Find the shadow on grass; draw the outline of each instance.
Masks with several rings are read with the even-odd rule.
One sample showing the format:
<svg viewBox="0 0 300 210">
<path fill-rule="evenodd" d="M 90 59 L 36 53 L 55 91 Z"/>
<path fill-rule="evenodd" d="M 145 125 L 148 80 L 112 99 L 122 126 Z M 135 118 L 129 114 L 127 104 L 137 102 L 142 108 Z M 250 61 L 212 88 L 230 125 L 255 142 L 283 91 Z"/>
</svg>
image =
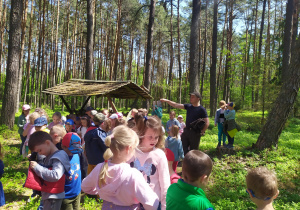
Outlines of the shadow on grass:
<svg viewBox="0 0 300 210">
<path fill-rule="evenodd" d="M 26 200 L 28 200 L 29 196 L 23 195 L 24 194 L 17 191 L 5 191 L 5 199 L 7 204 L 14 202 Z"/>
</svg>

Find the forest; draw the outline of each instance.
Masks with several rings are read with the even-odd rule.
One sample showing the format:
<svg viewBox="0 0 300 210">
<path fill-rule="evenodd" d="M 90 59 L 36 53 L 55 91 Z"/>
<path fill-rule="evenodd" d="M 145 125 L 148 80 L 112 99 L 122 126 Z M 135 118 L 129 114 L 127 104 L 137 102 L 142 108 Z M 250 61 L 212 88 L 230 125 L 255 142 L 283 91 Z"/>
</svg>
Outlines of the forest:
<svg viewBox="0 0 300 210">
<path fill-rule="evenodd" d="M 132 81 L 150 93 L 154 101 L 164 98 L 180 103 L 189 103 L 189 93 L 197 91 L 202 95 L 201 104 L 207 109 L 211 123 L 205 136 L 201 139 L 200 150 L 206 152 L 214 161 L 214 168 L 208 188 L 208 196 L 216 209 L 254 209 L 254 205 L 245 191 L 245 176 L 249 168 L 265 166 L 277 172 L 280 194 L 275 204 L 276 209 L 300 209 L 299 172 L 299 154 L 300 144 L 298 134 L 300 130 L 299 111 L 300 99 L 299 94 L 300 80 L 299 0 L 293 0 L 110 0 L 0 0 L 0 105 L 1 109 L 0 128 L 0 141 L 3 146 L 4 176 L 0 179 L 3 183 L 7 204 L 5 208 L 32 209 L 40 205 L 38 199 L 27 201 L 30 191 L 22 187 L 28 170 L 28 162 L 18 155 L 19 139 L 15 121 L 20 114 L 20 107 L 25 104 L 35 107 L 43 107 L 50 115 L 59 110 L 65 115 L 69 114 L 60 97 L 43 93 L 45 89 L 55 86 L 71 79 L 78 79 L 116 81 Z M 234 154 L 219 154 L 215 149 L 217 141 L 217 128 L 213 127 L 214 116 L 220 100 L 234 102 L 238 120 L 243 130 L 238 132 Z M 143 107 L 151 111 L 152 100 L 116 99 L 114 101 L 119 110 L 127 112 L 132 108 L 133 103 L 137 109 Z M 108 98 L 92 96 L 88 104 L 100 110 L 109 106 Z M 83 106 L 86 97 L 70 97 L 64 97 L 73 110 Z M 86 209 L 100 208 L 102 204 L 91 198 L 85 198 L 81 208 Z M 164 103 L 162 123 L 166 123 L 171 107 Z M 176 110 L 177 114 L 186 116 L 184 111 Z"/>
</svg>

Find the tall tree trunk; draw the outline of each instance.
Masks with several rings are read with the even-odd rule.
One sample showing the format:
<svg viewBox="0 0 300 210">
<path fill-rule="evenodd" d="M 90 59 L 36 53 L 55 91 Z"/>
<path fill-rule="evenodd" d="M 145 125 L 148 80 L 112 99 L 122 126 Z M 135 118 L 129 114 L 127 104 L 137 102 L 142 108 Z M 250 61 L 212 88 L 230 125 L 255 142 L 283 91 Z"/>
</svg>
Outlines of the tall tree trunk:
<svg viewBox="0 0 300 210">
<path fill-rule="evenodd" d="M 24 98 L 24 105 L 26 102 L 26 100 L 29 104 L 29 100 L 27 98 L 27 93 L 29 90 L 30 73 L 31 51 L 32 35 L 33 16 L 34 7 L 33 6 L 33 2 L 32 0 L 31 6 L 30 23 L 29 33 L 28 44 L 28 54 L 26 66 L 26 82 Z"/>
<path fill-rule="evenodd" d="M 178 95 L 180 105 L 181 103 L 181 98 L 182 90 L 181 92 L 182 86 L 182 76 L 181 59 L 181 53 L 180 40 L 181 42 L 180 37 L 180 11 L 179 13 L 180 7 L 180 0 L 178 0 L 177 3 L 177 30 L 178 40 L 177 38 L 178 44 L 178 58 L 179 74 L 179 91 Z"/>
<path fill-rule="evenodd" d="M 293 49 L 292 57 L 291 58 L 291 62 L 289 66 L 290 70 L 289 69 L 290 74 L 284 82 L 282 86 L 279 94 L 275 102 L 271 111 L 270 111 L 268 119 L 265 125 L 263 126 L 262 131 L 255 145 L 254 146 L 260 150 L 267 148 L 271 148 L 273 146 L 277 147 L 279 138 L 282 131 L 295 102 L 300 86 L 300 41 L 299 36 L 297 42 L 296 40 L 296 45 Z"/>
<path fill-rule="evenodd" d="M 94 31 L 93 24 L 94 19 L 93 17 L 94 13 L 93 10 L 94 0 L 87 0 L 87 38 L 86 57 L 86 64 L 85 79 L 89 79 L 90 80 L 92 79 L 93 63 L 93 54 L 94 38 L 94 34 L 93 29 Z"/>
<path fill-rule="evenodd" d="M 199 55 L 198 41 L 199 39 L 199 30 L 198 28 L 200 20 L 199 18 L 200 14 L 200 0 L 193 0 L 192 21 L 191 25 L 190 42 L 190 63 L 189 76 L 190 88 L 190 92 L 194 92 L 195 91 L 199 92 L 199 76 L 198 65 L 199 59 L 198 61 Z"/>
<path fill-rule="evenodd" d="M 153 32 L 154 20 L 155 8 L 156 0 L 151 0 L 149 17 L 148 30 L 147 41 L 146 60 L 144 78 L 144 85 L 149 91 L 150 87 L 150 78 L 151 60 L 152 47 L 153 37 Z M 144 101 L 143 106 L 144 107 L 148 109 L 149 107 L 149 101 L 147 100 L 148 101 Z"/>
<path fill-rule="evenodd" d="M 23 0 L 11 0 L 10 24 L 9 37 L 7 62 L 6 77 L 4 95 L 1 114 L 1 124 L 7 125 L 9 129 L 13 128 L 14 124 L 15 116 L 15 111 L 17 96 L 15 93 L 17 93 L 19 87 L 17 78 L 19 73 L 20 55 L 20 48 L 21 42 L 20 44 L 22 30 L 21 25 L 22 21 L 23 9 Z"/>
<path fill-rule="evenodd" d="M 118 67 L 119 62 L 118 64 L 119 50 L 120 46 L 121 28 L 121 17 L 122 5 L 122 1 L 120 0 L 118 0 L 118 9 L 117 20 L 117 24 L 115 38 L 115 44 L 113 58 L 113 62 L 112 66 L 113 68 L 113 72 L 114 78 L 112 79 L 116 80 L 117 79 Z"/>
<path fill-rule="evenodd" d="M 281 81 L 283 82 L 288 79 L 289 75 L 290 75 L 289 72 L 286 72 L 290 69 L 288 67 L 290 62 L 291 52 L 292 32 L 293 26 L 292 28 L 293 20 L 294 4 L 294 0 L 288 0 L 286 8 L 286 16 L 284 32 L 283 47 L 282 58 L 282 62 Z"/>
<path fill-rule="evenodd" d="M 234 16 L 233 15 L 233 2 L 231 1 L 229 1 L 229 24 L 227 34 L 227 50 L 226 59 L 225 70 L 224 83 L 224 87 L 223 98 L 225 101 L 229 101 L 230 97 L 229 98 L 230 84 L 231 69 L 232 53 L 232 46 L 233 20 Z"/>
<path fill-rule="evenodd" d="M 216 92 L 216 74 L 217 54 L 217 35 L 218 27 L 217 29 L 218 19 L 218 0 L 214 0 L 214 7 L 213 26 L 212 46 L 212 64 L 210 70 L 210 117 L 213 117 L 216 110 L 217 97 Z"/>
<path fill-rule="evenodd" d="M 22 90 L 21 92 L 22 85 L 23 69 L 23 57 L 24 53 L 25 38 L 26 26 L 27 16 L 28 0 L 24 0 L 23 3 L 24 4 L 23 6 L 24 10 L 23 15 L 21 26 L 22 30 L 21 41 L 20 61 L 19 68 L 18 82 L 19 88 L 16 90 L 19 91 L 15 93 L 17 96 L 16 106 L 15 108 L 16 112 L 18 111 L 20 102 L 22 100 L 21 97 Z"/>
<path fill-rule="evenodd" d="M 207 43 L 207 36 L 208 38 L 207 33 L 208 11 L 208 0 L 206 0 L 205 18 L 205 24 L 204 37 L 205 35 L 204 40 L 203 57 L 203 64 L 202 68 L 201 83 L 200 94 L 202 95 L 203 93 L 204 79 L 206 64 L 206 59 Z"/>
<path fill-rule="evenodd" d="M 169 86 L 168 94 L 168 98 L 171 100 L 172 83 L 173 63 L 174 58 L 173 53 L 173 22 L 172 24 L 173 16 L 173 0 L 170 0 L 171 13 L 170 18 L 170 66 L 169 73 L 168 88 Z M 168 114 L 170 111 L 170 105 L 168 105 Z"/>
</svg>

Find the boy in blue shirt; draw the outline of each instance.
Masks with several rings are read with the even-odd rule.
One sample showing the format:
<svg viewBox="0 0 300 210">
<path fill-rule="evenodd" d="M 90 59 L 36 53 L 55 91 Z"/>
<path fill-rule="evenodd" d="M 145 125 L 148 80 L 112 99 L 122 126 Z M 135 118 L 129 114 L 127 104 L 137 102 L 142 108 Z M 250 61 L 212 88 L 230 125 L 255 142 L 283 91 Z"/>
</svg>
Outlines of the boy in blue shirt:
<svg viewBox="0 0 300 210">
<path fill-rule="evenodd" d="M 166 131 L 169 135 L 170 134 L 170 130 L 173 125 L 177 125 L 179 128 L 180 129 L 181 127 L 179 122 L 176 118 L 175 119 L 176 115 L 175 111 L 171 111 L 169 114 L 170 120 L 167 122 L 166 127 Z"/>
<path fill-rule="evenodd" d="M 72 133 L 70 132 L 65 135 L 62 140 L 62 147 L 64 151 L 68 154 L 70 162 L 71 168 L 69 172 L 69 176 L 66 176 L 65 187 L 65 198 L 62 203 L 61 209 L 80 209 L 81 175 L 80 162 L 80 158 L 78 154 L 82 153 L 81 139 L 80 138 L 77 133 Z"/>
</svg>

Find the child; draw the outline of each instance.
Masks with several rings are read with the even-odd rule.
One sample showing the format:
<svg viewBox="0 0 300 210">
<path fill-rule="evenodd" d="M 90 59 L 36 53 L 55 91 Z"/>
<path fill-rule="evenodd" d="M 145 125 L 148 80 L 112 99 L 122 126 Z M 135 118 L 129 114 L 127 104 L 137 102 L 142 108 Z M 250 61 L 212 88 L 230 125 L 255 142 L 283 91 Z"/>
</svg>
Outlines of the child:
<svg viewBox="0 0 300 210">
<path fill-rule="evenodd" d="M 180 139 L 178 138 L 179 134 L 179 127 L 175 125 L 174 125 L 171 127 L 170 134 L 167 138 L 165 142 L 165 147 L 169 149 L 173 152 L 174 156 L 173 169 L 176 173 L 176 171 L 179 159 L 181 158 L 182 159 L 184 158 L 184 154 L 182 146 L 182 143 Z"/>
<path fill-rule="evenodd" d="M 81 119 L 80 117 L 76 116 L 75 127 L 75 128 L 76 133 L 81 126 L 82 126 Z"/>
<path fill-rule="evenodd" d="M 82 140 L 82 144 L 84 144 L 84 136 L 88 128 L 89 127 L 91 126 L 90 121 L 88 116 L 83 116 L 79 119 L 81 120 L 81 125 L 77 130 L 78 135 L 80 136 Z"/>
<path fill-rule="evenodd" d="M 66 176 L 65 187 L 65 197 L 62 202 L 61 209 L 80 209 L 80 203 L 81 181 L 81 174 L 80 159 L 79 154 L 83 153 L 82 152 L 81 140 L 79 136 L 75 133 L 68 133 L 63 137 L 62 142 L 62 147 L 64 151 L 68 154 L 70 162 L 71 167 L 69 171 L 70 176 Z"/>
<path fill-rule="evenodd" d="M 28 154 L 28 142 L 31 135 L 31 134 L 35 132 L 36 130 L 35 131 L 34 121 L 40 116 L 39 113 L 35 112 L 33 112 L 33 113 L 29 115 L 29 122 L 26 124 L 24 126 L 23 136 L 27 137 L 26 138 L 24 145 L 25 145 L 25 154 L 24 152 L 23 157 L 26 157 Z"/>
<path fill-rule="evenodd" d="M 167 195 L 167 209 L 174 210 L 190 209 L 207 210 L 213 210 L 214 208 L 210 202 L 206 197 L 203 189 L 207 185 L 210 173 L 211 173 L 213 164 L 212 161 L 208 155 L 200 151 L 196 150 L 191 150 L 185 155 L 183 162 L 182 171 L 182 175 L 183 179 L 179 179 L 177 183 L 171 185 L 168 190 Z"/>
<path fill-rule="evenodd" d="M 217 148 L 221 146 L 221 141 L 223 135 L 223 146 L 226 146 L 226 135 L 223 130 L 223 124 L 225 120 L 224 114 L 225 112 L 226 102 L 223 100 L 222 99 L 219 103 L 220 108 L 216 111 L 215 118 L 215 126 L 219 125 L 218 126 L 218 143 Z"/>
<path fill-rule="evenodd" d="M 247 188 L 247 192 L 250 196 L 251 200 L 256 204 L 257 208 L 257 209 L 266 210 L 274 210 L 274 207 L 272 206 L 273 200 L 277 198 L 279 191 L 277 185 L 277 179 L 274 173 L 270 171 L 265 167 L 259 167 L 249 171 L 246 177 Z"/>
<path fill-rule="evenodd" d="M 74 121 L 72 119 L 68 119 L 65 123 L 65 128 L 67 133 L 70 132 L 75 132 L 75 129 L 73 129 L 74 125 Z"/>
<path fill-rule="evenodd" d="M 182 115 L 180 115 L 177 117 L 177 121 L 178 120 L 180 124 L 180 128 L 179 133 L 181 137 L 181 133 L 182 134 L 184 129 L 186 126 L 185 121 L 184 123 Z"/>
<path fill-rule="evenodd" d="M 170 120 L 167 122 L 166 127 L 166 131 L 169 135 L 170 134 L 170 130 L 172 126 L 173 125 L 177 125 L 180 129 L 181 127 L 179 122 L 176 118 L 175 119 L 176 115 L 175 111 L 171 111 L 169 114 Z"/>
<path fill-rule="evenodd" d="M 2 146 L 0 142 L 0 178 L 1 178 L 4 172 L 4 165 L 2 159 L 3 156 L 2 151 Z M 1 180 L 0 182 L 0 207 L 4 205 L 5 205 L 5 200 L 3 188 Z"/>
<path fill-rule="evenodd" d="M 100 126 L 102 130 L 106 132 L 107 133 L 110 129 L 111 131 L 111 123 L 110 119 L 106 119 Z"/>
<path fill-rule="evenodd" d="M 50 131 L 50 135 L 52 139 L 53 142 L 59 150 L 63 150 L 62 144 L 62 140 L 67 133 L 66 132 L 65 128 L 61 125 L 56 125 L 55 127 L 54 125 Z M 81 179 L 82 179 L 86 176 L 87 166 L 88 168 L 87 162 L 85 157 L 81 152 L 79 155 L 80 163 L 81 175 Z"/>
<path fill-rule="evenodd" d="M 140 138 L 140 142 L 137 148 L 135 153 L 135 157 L 130 161 L 130 165 L 136 168 L 143 174 L 145 179 L 150 186 L 157 195 L 162 205 L 162 209 L 166 209 L 166 196 L 167 190 L 170 185 L 170 177 L 168 168 L 168 164 L 166 156 L 162 149 L 164 148 L 163 135 L 161 122 L 158 117 L 153 116 L 149 117 L 145 117 L 142 113 L 137 113 L 135 119 L 137 124 L 136 125 L 135 130 Z"/>
<path fill-rule="evenodd" d="M 37 118 L 34 122 L 35 130 L 38 131 L 43 131 L 47 133 L 51 132 L 50 131 L 47 127 L 48 122 L 46 116 L 44 115 L 40 116 L 42 117 Z"/>
<path fill-rule="evenodd" d="M 28 144 L 30 150 L 46 156 L 44 160 L 44 166 L 40 165 L 35 161 L 30 161 L 30 168 L 40 177 L 44 180 L 48 182 L 57 182 L 63 177 L 64 173 L 70 171 L 70 162 L 67 154 L 62 150 L 58 150 L 55 145 L 52 141 L 51 137 L 48 133 L 40 131 L 36 131 L 38 132 L 33 133 L 30 138 Z M 60 209 L 62 201 L 65 196 L 64 188 L 63 189 L 54 194 L 42 190 L 43 209 L 45 210 L 56 209 Z"/>
<path fill-rule="evenodd" d="M 49 133 L 51 137 L 53 142 L 59 150 L 62 150 L 63 149 L 61 145 L 61 141 L 62 139 L 67 133 L 63 125 L 58 124 L 58 125 L 53 126 L 50 130 L 50 133 Z"/>
<path fill-rule="evenodd" d="M 170 180 L 171 184 L 176 183 L 179 181 L 177 180 L 181 178 L 173 169 L 173 165 L 175 157 L 173 152 L 169 149 L 167 148 L 166 147 L 165 152 L 168 162 L 168 167 L 170 176 Z"/>
<path fill-rule="evenodd" d="M 105 140 L 105 144 L 109 147 L 104 154 L 105 162 L 98 164 L 94 169 L 82 182 L 82 191 L 83 191 L 89 194 L 99 194 L 103 200 L 103 204 L 102 209 L 125 209 L 125 205 L 130 209 L 135 209 L 138 207 L 138 203 L 141 203 L 145 209 L 157 209 L 159 203 L 157 195 L 153 192 L 149 186 L 145 181 L 141 173 L 137 170 L 131 167 L 126 163 L 132 156 L 139 141 L 138 136 L 129 128 L 121 125 L 115 128 L 111 136 L 108 136 Z"/>
<path fill-rule="evenodd" d="M 22 153 L 23 145 L 26 139 L 26 136 L 23 136 L 24 126 L 28 121 L 28 115 L 30 111 L 30 106 L 26 104 L 22 106 L 22 114 L 19 116 L 18 121 L 18 128 L 19 126 L 18 133 L 20 134 L 21 142 L 20 151 L 20 155 L 22 155 Z"/>
<path fill-rule="evenodd" d="M 236 113 L 234 109 L 235 105 L 233 102 L 231 102 L 227 104 L 227 107 L 224 113 L 224 116 L 226 120 L 224 123 L 225 132 L 228 137 L 228 144 L 226 147 L 230 149 L 231 149 L 235 146 L 233 146 L 234 142 L 234 137 L 237 131 L 238 132 L 240 130 L 239 126 L 236 124 L 235 119 L 235 115 Z"/>
<path fill-rule="evenodd" d="M 85 150 L 88 163 L 88 165 L 87 174 L 88 174 L 95 168 L 97 164 L 104 162 L 103 155 L 105 151 L 107 148 L 104 142 L 107 135 L 105 131 L 100 128 L 100 125 L 104 122 L 105 118 L 105 116 L 101 113 L 97 113 L 94 117 L 95 128 L 87 131 L 84 137 L 85 145 Z"/>
<path fill-rule="evenodd" d="M 48 126 L 49 131 L 54 125 L 62 124 L 61 117 L 62 119 L 61 113 L 59 112 L 55 112 L 52 116 L 53 122 L 51 122 Z"/>
</svg>

